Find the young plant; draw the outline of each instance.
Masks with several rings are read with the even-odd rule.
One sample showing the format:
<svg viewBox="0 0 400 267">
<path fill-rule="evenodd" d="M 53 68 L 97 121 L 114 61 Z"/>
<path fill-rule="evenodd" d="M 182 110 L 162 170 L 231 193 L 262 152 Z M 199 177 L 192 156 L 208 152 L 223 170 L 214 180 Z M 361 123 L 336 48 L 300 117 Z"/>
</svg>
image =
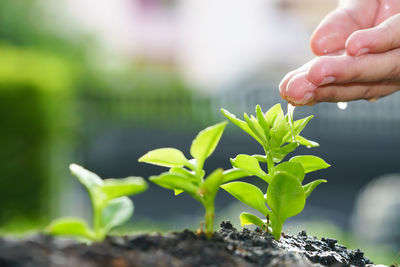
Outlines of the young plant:
<svg viewBox="0 0 400 267">
<path fill-rule="evenodd" d="M 152 150 L 141 157 L 139 161 L 161 166 L 168 167 L 169 171 L 149 178 L 151 181 L 160 186 L 175 191 L 175 195 L 185 192 L 201 203 L 205 209 L 205 233 L 209 238 L 213 232 L 214 210 L 214 201 L 217 193 L 225 177 L 224 173 L 222 169 L 217 169 L 205 178 L 205 172 L 203 168 L 205 161 L 214 151 L 224 131 L 227 122 L 222 122 L 200 131 L 193 141 L 190 149 L 190 153 L 193 158 L 188 160 L 180 150 L 173 148 L 163 148 Z M 226 175 L 227 179 L 235 179 L 240 176 L 241 172 L 230 172 Z"/>
<path fill-rule="evenodd" d="M 80 166 L 72 163 L 69 167 L 73 175 L 77 177 L 79 181 L 86 187 L 90 197 L 93 209 L 93 229 L 91 229 L 85 221 L 79 218 L 71 217 L 65 217 L 54 220 L 45 230 L 49 233 L 55 235 L 73 236 L 79 239 L 94 241 L 102 241 L 109 232 L 114 228 L 123 224 L 130 219 L 133 214 L 134 208 L 132 201 L 126 196 L 138 194 L 146 190 L 148 186 L 144 179 L 140 177 L 129 177 L 121 179 L 106 179 L 102 180 L 99 176 L 94 173 L 87 170 Z"/>
<path fill-rule="evenodd" d="M 308 147 L 317 147 L 318 143 L 308 140 L 300 135 L 301 132 L 313 116 L 293 121 L 291 113 L 284 115 L 281 104 L 276 104 L 264 114 L 259 105 L 256 106 L 256 117 L 244 114 L 245 121 L 240 120 L 226 110 L 222 109 L 222 113 L 231 121 L 255 139 L 263 148 L 266 155 L 250 155 L 240 154 L 231 160 L 232 166 L 237 169 L 245 172 L 250 176 L 257 176 L 268 184 L 266 194 L 257 187 L 251 184 L 243 182 L 231 182 L 220 186 L 225 190 L 245 204 L 257 210 L 266 217 L 264 221 L 251 213 L 241 213 L 240 218 L 242 226 L 248 224 L 254 224 L 267 231 L 271 228 L 274 238 L 279 240 L 283 225 L 287 218 L 297 215 L 303 210 L 307 198 L 318 185 L 327 181 L 321 179 L 302 185 L 306 173 L 326 168 L 331 166 L 319 157 L 309 155 L 295 156 L 286 161 L 281 163 L 285 156 L 301 145 Z M 260 163 L 267 164 L 267 172 L 260 167 Z"/>
</svg>

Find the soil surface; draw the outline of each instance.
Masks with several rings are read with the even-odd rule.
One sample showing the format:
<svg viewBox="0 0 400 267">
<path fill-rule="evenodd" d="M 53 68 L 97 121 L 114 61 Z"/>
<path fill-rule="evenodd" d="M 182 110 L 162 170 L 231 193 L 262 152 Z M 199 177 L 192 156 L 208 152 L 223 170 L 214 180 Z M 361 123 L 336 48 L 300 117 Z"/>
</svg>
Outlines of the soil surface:
<svg viewBox="0 0 400 267">
<path fill-rule="evenodd" d="M 119 267 L 154 266 L 158 267 L 177 266 L 351 266 L 374 266 L 370 260 L 359 250 L 350 250 L 343 246 L 338 244 L 336 240 L 328 238 L 319 239 L 307 235 L 304 230 L 297 235 L 283 234 L 279 241 L 274 240 L 271 234 L 257 230 L 251 231 L 247 229 L 240 231 L 236 230 L 229 221 L 221 223 L 221 229 L 209 240 L 202 235 L 198 236 L 194 232 L 187 230 L 178 233 L 116 237 L 108 237 L 104 242 L 87 245 L 68 239 L 61 239 L 43 235 L 37 235 L 22 239 L 0 238 L 0 266 L 5 267 L 45 267 L 49 266 L 56 267 L 95 267 L 102 266 Z"/>
</svg>

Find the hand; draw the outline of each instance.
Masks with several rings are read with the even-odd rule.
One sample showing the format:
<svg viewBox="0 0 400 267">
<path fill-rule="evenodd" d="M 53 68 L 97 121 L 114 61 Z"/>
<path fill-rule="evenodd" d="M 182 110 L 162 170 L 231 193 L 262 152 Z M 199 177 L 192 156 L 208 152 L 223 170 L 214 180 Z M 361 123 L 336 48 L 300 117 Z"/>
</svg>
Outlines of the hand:
<svg viewBox="0 0 400 267">
<path fill-rule="evenodd" d="M 311 47 L 314 53 L 319 56 L 298 69 L 286 75 L 280 85 L 280 93 L 283 98 L 296 105 L 313 104 L 317 102 L 335 102 L 362 99 L 373 100 L 392 93 L 400 89 L 400 1 L 386 0 L 353 0 L 333 12 L 325 18 L 317 28 L 311 40 Z"/>
</svg>

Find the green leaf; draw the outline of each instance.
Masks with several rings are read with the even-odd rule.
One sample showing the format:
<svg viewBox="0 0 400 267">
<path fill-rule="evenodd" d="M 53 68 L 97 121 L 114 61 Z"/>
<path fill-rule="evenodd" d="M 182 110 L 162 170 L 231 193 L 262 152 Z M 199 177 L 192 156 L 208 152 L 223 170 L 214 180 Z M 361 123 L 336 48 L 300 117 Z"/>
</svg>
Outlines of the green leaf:
<svg viewBox="0 0 400 267">
<path fill-rule="evenodd" d="M 224 109 L 221 109 L 221 111 L 226 118 L 227 118 L 236 125 L 251 136 L 258 142 L 263 145 L 263 144 L 262 140 L 257 137 L 258 136 L 254 134 L 246 122 L 241 120 L 237 118 L 236 117 L 235 115 Z"/>
<path fill-rule="evenodd" d="M 176 196 L 184 192 L 183 190 L 179 189 L 174 189 L 174 195 Z"/>
<path fill-rule="evenodd" d="M 106 195 L 108 200 L 115 198 L 125 196 L 138 194 L 146 190 L 148 186 L 146 182 L 143 178 L 139 177 L 128 177 L 121 179 L 105 179 L 102 188 L 101 186 L 101 191 Z"/>
<path fill-rule="evenodd" d="M 270 129 L 270 125 L 268 125 L 263 112 L 260 106 L 261 105 L 257 105 L 256 107 L 256 111 L 257 119 L 259 124 L 263 130 L 266 137 L 268 140 L 270 137 L 270 132 L 269 134 Z"/>
<path fill-rule="evenodd" d="M 46 232 L 53 235 L 58 235 L 73 236 L 82 237 L 91 240 L 95 240 L 96 237 L 93 231 L 89 227 L 85 221 L 79 218 L 69 217 L 63 217 L 52 221 L 50 225 L 46 228 Z"/>
<path fill-rule="evenodd" d="M 206 158 L 212 154 L 216 147 L 219 141 L 226 126 L 227 122 L 222 122 L 208 127 L 200 132 L 193 141 L 190 150 L 191 155 L 194 157 L 199 165 L 202 166 Z"/>
<path fill-rule="evenodd" d="M 267 190 L 267 202 L 272 211 L 272 224 L 273 234 L 276 239 L 279 239 L 281 232 L 282 226 L 286 219 L 296 215 L 302 211 L 305 205 L 306 196 L 302 186 L 299 180 L 295 177 L 286 172 L 279 172 L 275 174 L 273 179 Z"/>
<path fill-rule="evenodd" d="M 152 182 L 162 187 L 173 190 L 178 189 L 182 190 L 191 195 L 196 195 L 198 187 L 185 177 L 175 174 L 166 173 L 162 173 L 161 175 L 156 176 L 152 176 L 148 179 Z"/>
<path fill-rule="evenodd" d="M 294 121 L 293 125 L 294 127 L 294 132 L 295 136 L 299 135 L 301 132 L 312 118 L 315 116 L 311 115 L 305 118 Z"/>
<path fill-rule="evenodd" d="M 299 135 L 297 136 L 296 137 L 296 141 L 300 143 L 299 144 L 308 147 L 306 148 L 317 147 L 320 145 L 317 142 L 309 140 Z"/>
<path fill-rule="evenodd" d="M 194 174 L 194 172 L 192 172 L 184 168 L 182 168 L 174 167 L 169 170 L 169 173 L 173 174 L 177 174 L 181 176 L 183 176 L 193 181 L 198 181 L 198 179 Z"/>
<path fill-rule="evenodd" d="M 273 161 L 277 163 L 281 162 L 286 156 L 288 154 L 294 150 L 298 147 L 298 144 L 296 143 L 291 143 L 281 147 L 277 147 L 270 150 L 270 152 L 273 158 Z"/>
<path fill-rule="evenodd" d="M 261 228 L 261 229 L 265 229 L 267 227 L 265 223 L 261 219 L 254 215 L 249 213 L 244 212 L 240 214 L 240 220 L 242 228 L 245 225 L 253 224 Z"/>
<path fill-rule="evenodd" d="M 275 119 L 279 116 L 285 117 L 282 109 L 281 104 L 280 105 L 279 103 L 275 105 L 268 110 L 265 115 L 265 119 L 268 126 L 271 127 L 274 125 L 275 121 Z"/>
<path fill-rule="evenodd" d="M 240 169 L 232 168 L 234 169 L 230 169 L 223 172 L 224 177 L 222 183 L 226 183 L 234 180 L 239 179 L 250 175 L 246 172 Z"/>
<path fill-rule="evenodd" d="M 264 133 L 260 125 L 259 125 L 257 120 L 252 116 L 252 118 L 248 118 L 250 117 L 245 113 L 244 112 L 244 117 L 246 121 L 247 124 L 251 130 L 258 138 L 262 143 L 260 144 L 265 145 L 267 145 L 267 141 Z"/>
<path fill-rule="evenodd" d="M 103 229 L 106 234 L 112 229 L 123 224 L 129 220 L 133 214 L 134 208 L 132 201 L 127 197 L 121 197 L 112 200 L 108 202 L 107 206 L 103 209 L 102 214 L 101 220 Z"/>
<path fill-rule="evenodd" d="M 284 171 L 288 173 L 297 178 L 300 182 L 301 183 L 304 179 L 305 175 L 305 171 L 302 165 L 303 164 L 301 164 L 297 162 L 283 162 L 278 165 L 273 169 L 273 173 L 276 173 Z"/>
<path fill-rule="evenodd" d="M 144 162 L 156 165 L 167 167 L 183 167 L 188 161 L 184 155 L 180 150 L 173 148 L 159 148 L 161 149 L 156 149 L 148 152 L 144 155 L 137 161 L 142 162 Z"/>
<path fill-rule="evenodd" d="M 87 170 L 80 166 L 76 164 L 70 164 L 69 168 L 72 174 L 77 177 L 80 182 L 86 187 L 89 192 L 92 192 L 94 189 L 99 187 L 103 185 L 103 181 L 99 176 L 92 172 L 88 170 Z"/>
<path fill-rule="evenodd" d="M 209 175 L 204 181 L 200 188 L 200 190 L 204 190 L 204 193 L 205 197 L 209 197 L 213 198 L 216 194 L 220 187 L 224 178 L 222 169 L 217 169 Z"/>
<path fill-rule="evenodd" d="M 286 119 L 283 115 L 278 115 L 275 120 L 271 130 L 270 132 L 271 134 L 271 138 L 270 143 L 271 147 L 279 147 L 283 144 L 284 140 L 284 138 L 289 132 L 290 134 L 290 127 Z"/>
<path fill-rule="evenodd" d="M 323 179 L 318 179 L 320 180 L 316 180 L 309 183 L 303 186 L 303 188 L 305 192 L 306 198 L 308 198 L 311 193 L 318 185 L 322 183 L 326 183 L 327 181 Z"/>
<path fill-rule="evenodd" d="M 235 159 L 231 159 L 232 166 L 236 168 L 241 169 L 247 172 L 251 175 L 254 175 L 261 178 L 267 182 L 269 183 L 270 179 L 269 175 L 262 170 L 257 159 L 251 156 L 243 154 L 238 154 Z"/>
<path fill-rule="evenodd" d="M 314 171 L 327 168 L 331 166 L 322 159 L 316 156 L 308 155 L 303 155 L 301 156 L 297 156 L 293 157 L 288 161 L 293 162 L 298 162 L 302 164 L 305 170 L 305 173 L 313 172 Z"/>
<path fill-rule="evenodd" d="M 243 182 L 232 182 L 225 184 L 221 185 L 221 187 L 240 201 L 249 206 L 257 210 L 266 216 L 269 212 L 268 208 L 266 207 L 263 194 L 261 190 L 257 187 L 251 184 Z"/>
</svg>

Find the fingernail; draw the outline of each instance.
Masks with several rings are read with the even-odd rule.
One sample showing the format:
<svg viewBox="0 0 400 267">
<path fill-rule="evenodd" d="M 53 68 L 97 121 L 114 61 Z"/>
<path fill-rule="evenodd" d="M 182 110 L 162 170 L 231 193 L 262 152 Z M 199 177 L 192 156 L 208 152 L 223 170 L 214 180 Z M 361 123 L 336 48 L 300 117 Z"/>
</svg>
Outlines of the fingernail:
<svg viewBox="0 0 400 267">
<path fill-rule="evenodd" d="M 329 77 L 325 77 L 323 80 L 319 85 L 319 86 L 329 84 L 335 82 L 336 78 L 332 76 L 327 76 Z"/>
<path fill-rule="evenodd" d="M 359 49 L 357 53 L 354 55 L 357 57 L 365 54 L 369 52 L 370 49 L 368 48 L 362 48 L 360 49 Z"/>
<path fill-rule="evenodd" d="M 308 103 L 311 102 L 312 99 L 313 101 L 314 95 L 312 92 L 309 92 L 305 94 L 303 98 L 299 101 L 295 101 L 296 105 L 297 104 L 303 105 Z"/>
</svg>

